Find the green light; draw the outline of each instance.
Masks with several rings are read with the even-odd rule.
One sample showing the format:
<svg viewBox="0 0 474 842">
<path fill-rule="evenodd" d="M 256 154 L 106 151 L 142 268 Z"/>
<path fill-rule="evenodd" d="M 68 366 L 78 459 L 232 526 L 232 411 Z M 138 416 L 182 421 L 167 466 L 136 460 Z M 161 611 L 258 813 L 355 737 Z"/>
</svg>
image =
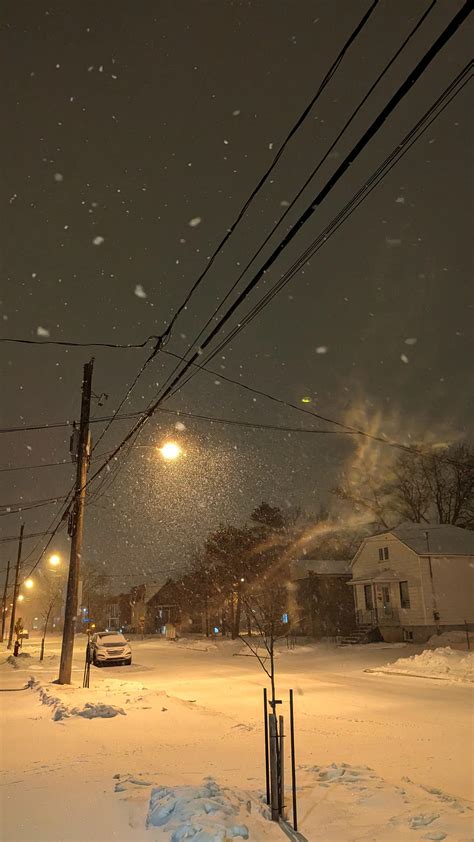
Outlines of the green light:
<svg viewBox="0 0 474 842">
<path fill-rule="evenodd" d="M 311 403 L 312 399 L 310 397 L 306 396 L 301 399 L 301 402 L 307 404 Z"/>
</svg>

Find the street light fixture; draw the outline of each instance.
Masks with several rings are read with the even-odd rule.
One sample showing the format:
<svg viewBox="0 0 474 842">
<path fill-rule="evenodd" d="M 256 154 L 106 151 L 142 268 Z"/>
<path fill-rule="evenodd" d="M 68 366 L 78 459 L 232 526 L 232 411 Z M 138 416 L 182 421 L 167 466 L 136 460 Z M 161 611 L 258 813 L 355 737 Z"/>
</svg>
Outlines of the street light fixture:
<svg viewBox="0 0 474 842">
<path fill-rule="evenodd" d="M 168 461 L 174 460 L 180 456 L 182 452 L 182 450 L 180 446 L 174 442 L 170 441 L 165 443 L 159 450 L 164 459 Z"/>
<path fill-rule="evenodd" d="M 57 554 L 52 554 L 49 558 L 49 563 L 52 567 L 56 567 L 60 564 L 61 560 L 60 556 Z"/>
<path fill-rule="evenodd" d="M 31 589 L 34 587 L 34 583 L 33 579 L 29 578 L 24 582 L 24 586 L 29 589 Z"/>
<path fill-rule="evenodd" d="M 24 597 L 25 598 L 23 594 L 19 594 L 17 598 L 18 602 L 20 602 L 24 601 Z"/>
</svg>

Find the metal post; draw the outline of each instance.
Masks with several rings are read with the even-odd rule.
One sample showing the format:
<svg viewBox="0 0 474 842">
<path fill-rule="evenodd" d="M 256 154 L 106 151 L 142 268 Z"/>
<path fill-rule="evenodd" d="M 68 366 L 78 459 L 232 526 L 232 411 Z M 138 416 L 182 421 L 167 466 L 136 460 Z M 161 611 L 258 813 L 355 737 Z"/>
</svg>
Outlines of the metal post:
<svg viewBox="0 0 474 842">
<path fill-rule="evenodd" d="M 284 718 L 281 714 L 279 717 L 279 813 L 282 818 L 285 818 L 284 774 Z"/>
<path fill-rule="evenodd" d="M 12 646 L 13 634 L 14 630 L 16 613 L 16 607 L 19 587 L 18 583 L 20 566 L 21 564 L 22 544 L 23 540 L 24 524 L 21 524 L 20 531 L 18 550 L 15 574 L 15 580 L 13 594 L 13 602 L 10 623 L 9 638 L 7 648 L 11 650 Z"/>
<path fill-rule="evenodd" d="M 271 791 L 271 817 L 273 821 L 279 822 L 279 804 L 278 759 L 278 742 L 277 719 L 276 714 L 272 713 L 269 716 L 270 753 L 270 769 Z"/>
<path fill-rule="evenodd" d="M 291 755 L 292 783 L 293 820 L 293 827 L 296 832 L 298 830 L 297 813 L 296 765 L 295 754 L 295 744 L 294 721 L 293 690 L 290 688 L 290 733 Z"/>
<path fill-rule="evenodd" d="M 264 712 L 264 724 L 265 746 L 265 768 L 266 790 L 266 803 L 270 805 L 270 783 L 269 760 L 269 745 L 268 722 L 268 712 L 267 693 L 267 689 L 263 688 Z"/>
<path fill-rule="evenodd" d="M 77 609 L 80 567 L 82 548 L 87 473 L 89 458 L 89 423 L 93 367 L 94 359 L 85 364 L 82 387 L 81 418 L 80 423 L 75 490 L 70 533 L 71 537 L 71 546 L 62 644 L 58 684 L 71 684 L 72 662 Z"/>
<path fill-rule="evenodd" d="M 3 597 L 2 604 L 2 615 L 1 638 L 1 642 L 4 641 L 6 621 L 7 601 L 9 581 L 10 565 L 10 558 L 7 563 L 6 577 L 5 581 Z"/>
<path fill-rule="evenodd" d="M 471 649 L 470 642 L 469 632 L 468 625 L 467 621 L 465 619 L 465 630 L 467 642 L 467 647 L 469 651 Z"/>
</svg>

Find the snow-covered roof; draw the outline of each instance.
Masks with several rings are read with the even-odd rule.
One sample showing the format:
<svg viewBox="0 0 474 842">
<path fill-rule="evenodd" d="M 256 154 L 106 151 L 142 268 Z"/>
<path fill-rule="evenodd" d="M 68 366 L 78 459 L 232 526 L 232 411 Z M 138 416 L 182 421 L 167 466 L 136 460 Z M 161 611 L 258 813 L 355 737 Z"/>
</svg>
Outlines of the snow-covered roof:
<svg viewBox="0 0 474 842">
<path fill-rule="evenodd" d="M 390 531 L 396 537 L 420 555 L 438 554 L 445 555 L 474 555 L 474 532 L 469 530 L 448 524 L 442 525 L 404 524 Z"/>
<path fill-rule="evenodd" d="M 305 558 L 291 562 L 291 579 L 293 580 L 308 578 L 309 573 L 317 575 L 350 575 L 350 561 L 346 560 L 318 560 Z"/>
</svg>

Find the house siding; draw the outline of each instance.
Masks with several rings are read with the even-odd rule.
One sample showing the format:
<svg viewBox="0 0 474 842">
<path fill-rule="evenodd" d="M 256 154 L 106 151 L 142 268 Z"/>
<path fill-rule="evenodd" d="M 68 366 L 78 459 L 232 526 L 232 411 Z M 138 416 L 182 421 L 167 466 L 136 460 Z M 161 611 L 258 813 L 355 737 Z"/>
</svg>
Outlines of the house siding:
<svg viewBox="0 0 474 842">
<path fill-rule="evenodd" d="M 429 570 L 423 570 L 423 559 L 420 560 L 417 554 L 392 535 L 381 535 L 367 540 L 353 564 L 352 569 L 353 578 L 364 576 L 370 577 L 388 569 L 392 570 L 400 576 L 401 580 L 408 582 L 410 609 L 401 609 L 399 582 L 387 582 L 390 592 L 391 607 L 399 612 L 400 625 L 425 625 L 426 587 L 429 582 Z M 356 608 L 365 610 L 364 587 L 362 583 L 355 586 L 356 596 Z M 376 584 L 377 608 L 382 615 L 382 596 L 381 583 Z M 378 550 L 386 546 L 389 548 L 389 559 L 380 561 Z"/>
<path fill-rule="evenodd" d="M 474 623 L 474 556 L 453 557 L 449 556 L 435 556 L 431 558 L 434 587 L 437 605 L 440 616 L 439 622 L 444 625 L 449 624 L 470 623 Z"/>
</svg>

